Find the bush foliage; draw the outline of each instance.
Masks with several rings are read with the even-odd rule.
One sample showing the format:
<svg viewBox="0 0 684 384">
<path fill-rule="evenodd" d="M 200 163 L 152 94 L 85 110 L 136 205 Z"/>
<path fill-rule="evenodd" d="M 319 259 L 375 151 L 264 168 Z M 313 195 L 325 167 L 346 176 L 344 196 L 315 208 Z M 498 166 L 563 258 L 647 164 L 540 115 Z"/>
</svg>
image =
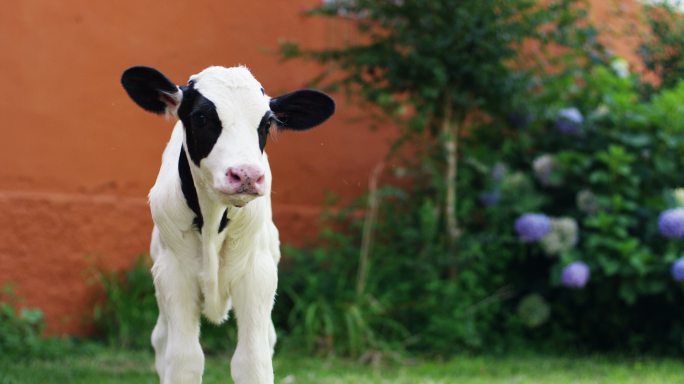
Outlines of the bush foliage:
<svg viewBox="0 0 684 384">
<path fill-rule="evenodd" d="M 62 352 L 70 350 L 72 343 L 70 339 L 58 338 L 44 338 L 45 325 L 43 312 L 39 309 L 23 307 L 19 299 L 10 285 L 4 285 L 0 290 L 0 356 L 8 356 L 14 359 L 25 359 L 33 357 L 49 358 L 58 356 Z"/>
<path fill-rule="evenodd" d="M 289 42 L 282 46 L 285 57 L 302 57 L 323 62 L 334 76 L 317 79 L 333 89 L 341 86 L 364 102 L 377 106 L 400 127 L 400 137 L 387 162 L 392 165 L 382 178 L 384 186 L 332 216 L 316 248 L 288 250 L 281 277 L 276 315 L 287 325 L 285 330 L 309 350 L 358 355 L 391 347 L 436 354 L 449 354 L 465 350 L 500 350 L 519 346 L 590 350 L 636 350 L 681 351 L 684 346 L 682 288 L 671 265 L 682 255 L 682 240 L 658 229 L 660 213 L 681 203 L 677 198 L 684 175 L 684 115 L 680 106 L 684 96 L 684 85 L 670 77 L 661 89 L 646 88 L 638 75 L 630 74 L 627 61 L 605 55 L 579 1 L 553 1 L 544 7 L 529 1 L 434 2 L 376 1 L 332 2 L 312 14 L 347 18 L 358 27 L 364 43 L 336 49 L 309 51 Z M 675 214 L 669 225 L 684 227 Z"/>
</svg>

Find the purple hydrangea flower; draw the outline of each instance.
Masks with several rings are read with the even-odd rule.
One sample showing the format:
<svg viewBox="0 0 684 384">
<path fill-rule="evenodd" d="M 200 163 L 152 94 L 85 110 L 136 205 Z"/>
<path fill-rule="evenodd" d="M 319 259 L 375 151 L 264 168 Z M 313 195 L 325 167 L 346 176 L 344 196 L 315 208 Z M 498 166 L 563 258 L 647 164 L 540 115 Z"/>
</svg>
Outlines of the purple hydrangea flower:
<svg viewBox="0 0 684 384">
<path fill-rule="evenodd" d="M 488 192 L 483 192 L 479 194 L 479 199 L 481 203 L 485 206 L 490 207 L 495 205 L 499 202 L 500 198 L 500 194 L 499 191 L 492 191 Z"/>
<path fill-rule="evenodd" d="M 679 282 L 684 281 L 684 258 L 679 258 L 672 264 L 671 271 L 672 276 L 674 280 Z"/>
<path fill-rule="evenodd" d="M 658 220 L 658 227 L 661 234 L 666 237 L 671 238 L 680 238 L 684 237 L 684 208 L 680 207 L 680 208 L 669 209 L 661 213 Z"/>
<path fill-rule="evenodd" d="M 561 279 L 561 283 L 565 286 L 571 288 L 583 288 L 589 280 L 590 276 L 590 271 L 589 266 L 585 263 L 581 261 L 577 261 L 568 265 L 563 269 Z"/>
<path fill-rule="evenodd" d="M 527 213 L 520 216 L 515 223 L 515 229 L 521 241 L 526 242 L 533 242 L 541 239 L 551 230 L 551 221 L 548 216 L 543 214 Z"/>
<path fill-rule="evenodd" d="M 568 134 L 579 134 L 581 130 L 581 126 L 583 121 L 583 117 L 580 111 L 574 107 L 562 109 L 558 112 L 558 114 L 556 121 L 556 127 L 561 133 Z"/>
</svg>

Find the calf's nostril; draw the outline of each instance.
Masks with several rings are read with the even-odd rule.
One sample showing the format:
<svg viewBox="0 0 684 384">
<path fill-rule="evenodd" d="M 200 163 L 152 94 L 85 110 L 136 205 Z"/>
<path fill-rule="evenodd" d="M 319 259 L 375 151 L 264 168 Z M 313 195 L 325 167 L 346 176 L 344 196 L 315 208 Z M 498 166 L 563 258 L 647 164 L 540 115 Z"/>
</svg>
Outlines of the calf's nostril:
<svg viewBox="0 0 684 384">
<path fill-rule="evenodd" d="M 231 168 L 228 172 L 228 175 L 229 179 L 231 182 L 240 183 L 242 182 L 242 178 L 239 174 L 239 173 L 232 169 Z"/>
<path fill-rule="evenodd" d="M 265 179 L 264 180 L 264 175 L 260 175 L 256 180 L 255 183 L 258 184 L 263 184 Z"/>
</svg>

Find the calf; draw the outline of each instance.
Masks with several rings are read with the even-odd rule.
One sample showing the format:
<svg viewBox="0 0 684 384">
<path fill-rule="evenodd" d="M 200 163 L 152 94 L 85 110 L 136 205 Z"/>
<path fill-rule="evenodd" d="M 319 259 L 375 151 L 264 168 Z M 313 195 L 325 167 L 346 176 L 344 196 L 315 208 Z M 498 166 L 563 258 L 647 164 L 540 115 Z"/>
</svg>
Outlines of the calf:
<svg viewBox="0 0 684 384">
<path fill-rule="evenodd" d="M 154 263 L 152 268 L 159 314 L 151 339 L 155 352 L 155 364 L 161 383 L 201 383 L 204 359 L 199 340 L 201 312 L 211 322 L 218 324 L 226 320 L 230 309 L 234 308 L 238 325 L 238 344 L 231 362 L 231 373 L 235 383 L 272 383 L 274 378 L 271 358 L 277 337 L 270 317 L 277 283 L 277 264 L 280 257 L 278 231 L 272 220 L 270 193 L 272 176 L 264 149 L 270 129 L 303 130 L 319 125 L 334 113 L 334 101 L 328 96 L 315 90 L 301 90 L 274 98 L 268 97 L 260 84 L 245 67 L 210 67 L 190 77 L 188 84 L 179 87 L 153 68 L 139 66 L 127 69 L 120 80 L 128 95 L 144 110 L 178 118 L 162 158 L 161 169 L 148 198 L 154 223 L 150 251 Z"/>
</svg>

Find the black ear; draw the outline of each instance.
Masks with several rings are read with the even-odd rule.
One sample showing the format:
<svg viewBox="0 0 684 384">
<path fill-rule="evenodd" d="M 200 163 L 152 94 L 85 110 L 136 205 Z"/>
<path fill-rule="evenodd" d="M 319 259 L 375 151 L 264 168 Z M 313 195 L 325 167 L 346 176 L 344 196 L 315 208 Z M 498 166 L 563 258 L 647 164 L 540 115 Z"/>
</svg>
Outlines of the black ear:
<svg viewBox="0 0 684 384">
<path fill-rule="evenodd" d="M 124 71 L 121 80 L 122 85 L 132 100 L 145 110 L 159 114 L 175 114 L 180 104 L 182 97 L 182 93 L 178 87 L 160 72 L 153 68 L 142 66 L 134 66 Z"/>
<path fill-rule="evenodd" d="M 303 130 L 308 129 L 320 124 L 330 117 L 335 111 L 335 102 L 331 97 L 324 93 L 313 90 L 300 90 L 271 99 L 270 107 L 279 121 L 278 124 L 282 129 Z"/>
</svg>

